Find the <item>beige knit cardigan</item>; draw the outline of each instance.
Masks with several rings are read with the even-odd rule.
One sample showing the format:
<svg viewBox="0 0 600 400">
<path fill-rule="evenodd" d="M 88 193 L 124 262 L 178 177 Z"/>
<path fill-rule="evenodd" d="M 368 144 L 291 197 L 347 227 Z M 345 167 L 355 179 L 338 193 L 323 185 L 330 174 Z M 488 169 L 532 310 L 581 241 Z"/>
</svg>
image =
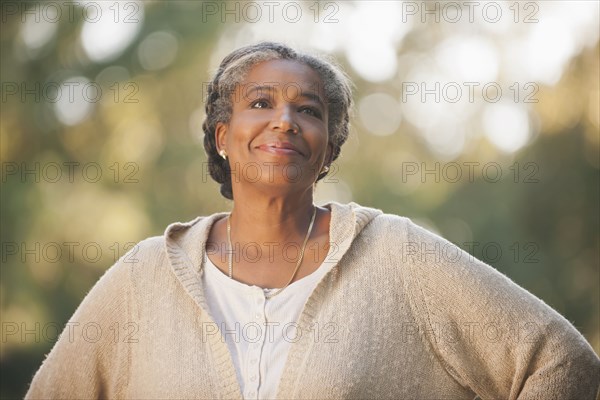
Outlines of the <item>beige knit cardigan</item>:
<svg viewBox="0 0 600 400">
<path fill-rule="evenodd" d="M 300 316 L 278 390 L 278 399 L 473 399 L 477 394 L 482 399 L 595 399 L 600 383 L 600 360 L 580 333 L 562 316 L 502 274 L 447 241 L 404 218 L 359 205 L 331 202 L 326 205 L 332 212 L 330 235 L 333 268 L 322 278 L 307 301 Z M 228 348 L 210 315 L 201 283 L 204 246 L 211 224 L 228 213 L 218 213 L 186 223 L 171 224 L 163 236 L 146 239 L 111 267 L 89 292 L 31 382 L 26 398 L 242 399 Z"/>
</svg>

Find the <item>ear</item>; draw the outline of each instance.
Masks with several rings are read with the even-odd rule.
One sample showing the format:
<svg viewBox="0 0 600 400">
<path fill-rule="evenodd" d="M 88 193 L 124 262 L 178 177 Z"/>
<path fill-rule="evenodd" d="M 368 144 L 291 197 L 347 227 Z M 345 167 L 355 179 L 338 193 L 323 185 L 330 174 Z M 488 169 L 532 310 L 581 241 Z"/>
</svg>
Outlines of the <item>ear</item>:
<svg viewBox="0 0 600 400">
<path fill-rule="evenodd" d="M 228 128 L 227 124 L 226 124 L 222 122 L 218 122 L 216 126 L 215 133 L 215 142 L 217 147 L 217 151 L 223 150 L 227 150 L 225 145 L 226 141 L 227 132 Z"/>
</svg>

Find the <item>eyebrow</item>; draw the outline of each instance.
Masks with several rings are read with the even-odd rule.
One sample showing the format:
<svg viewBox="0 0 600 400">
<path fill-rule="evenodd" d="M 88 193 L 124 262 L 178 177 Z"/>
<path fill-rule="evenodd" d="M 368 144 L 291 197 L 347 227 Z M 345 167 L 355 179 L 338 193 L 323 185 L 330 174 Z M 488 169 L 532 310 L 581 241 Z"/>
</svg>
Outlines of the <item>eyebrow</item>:
<svg viewBox="0 0 600 400">
<path fill-rule="evenodd" d="M 321 107 L 325 109 L 325 104 L 321 98 L 318 94 L 313 92 L 300 90 L 300 94 L 299 97 L 306 98 L 314 101 L 318 103 Z M 245 92 L 246 96 L 252 93 L 265 91 L 270 93 L 275 91 L 275 87 L 270 85 L 266 85 L 254 86 L 253 84 L 252 88 Z"/>
</svg>

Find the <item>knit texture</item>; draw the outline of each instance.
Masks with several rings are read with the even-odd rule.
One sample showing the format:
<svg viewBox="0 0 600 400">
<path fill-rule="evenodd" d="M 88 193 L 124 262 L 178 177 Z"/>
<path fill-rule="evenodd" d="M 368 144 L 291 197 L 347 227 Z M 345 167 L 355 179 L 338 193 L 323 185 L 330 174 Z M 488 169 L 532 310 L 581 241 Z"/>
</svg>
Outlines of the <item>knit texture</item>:
<svg viewBox="0 0 600 400">
<path fill-rule="evenodd" d="M 404 218 L 353 203 L 345 204 L 333 202 L 324 205 L 332 211 L 330 233 L 333 268 L 321 278 L 306 302 L 297 323 L 298 339 L 291 345 L 278 390 L 278 399 L 472 399 L 477 395 L 482 399 L 595 399 L 600 385 L 600 360 L 578 330 L 553 309 L 502 274 L 447 241 Z M 227 213 L 218 213 L 189 222 L 171 224 L 163 236 L 146 239 L 109 269 L 87 295 L 71 319 L 69 326 L 88 327 L 86 336 L 79 330 L 65 330 L 32 380 L 27 398 L 242 399 L 230 353 L 210 314 L 201 282 L 205 244 L 211 225 Z"/>
</svg>

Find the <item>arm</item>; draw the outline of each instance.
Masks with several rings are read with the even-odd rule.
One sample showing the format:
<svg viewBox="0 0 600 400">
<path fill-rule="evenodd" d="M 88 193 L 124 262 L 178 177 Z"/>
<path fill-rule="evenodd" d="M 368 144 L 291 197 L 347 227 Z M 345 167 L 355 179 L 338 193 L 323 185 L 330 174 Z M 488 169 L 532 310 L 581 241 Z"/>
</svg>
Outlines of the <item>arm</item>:
<svg viewBox="0 0 600 400">
<path fill-rule="evenodd" d="M 476 259 L 453 244 L 414 224 L 409 222 L 408 239 L 413 249 L 405 276 L 406 288 L 411 294 L 412 306 L 419 319 L 419 323 L 438 358 L 450 375 L 462 385 L 469 388 L 483 399 L 595 399 L 600 385 L 600 360 L 580 333 L 563 317 L 539 299 L 488 265 Z"/>
<path fill-rule="evenodd" d="M 56 343 L 35 375 L 25 399 L 70 398 L 113 398 L 118 396 L 118 390 L 127 378 L 127 363 L 129 346 L 136 345 L 129 342 L 136 339 L 134 335 L 124 339 L 125 334 L 130 331 L 123 329 L 127 324 L 132 322 L 130 309 L 131 269 L 133 264 L 127 263 L 127 255 L 122 258 L 105 273 L 86 296 L 72 317 Z"/>
</svg>

